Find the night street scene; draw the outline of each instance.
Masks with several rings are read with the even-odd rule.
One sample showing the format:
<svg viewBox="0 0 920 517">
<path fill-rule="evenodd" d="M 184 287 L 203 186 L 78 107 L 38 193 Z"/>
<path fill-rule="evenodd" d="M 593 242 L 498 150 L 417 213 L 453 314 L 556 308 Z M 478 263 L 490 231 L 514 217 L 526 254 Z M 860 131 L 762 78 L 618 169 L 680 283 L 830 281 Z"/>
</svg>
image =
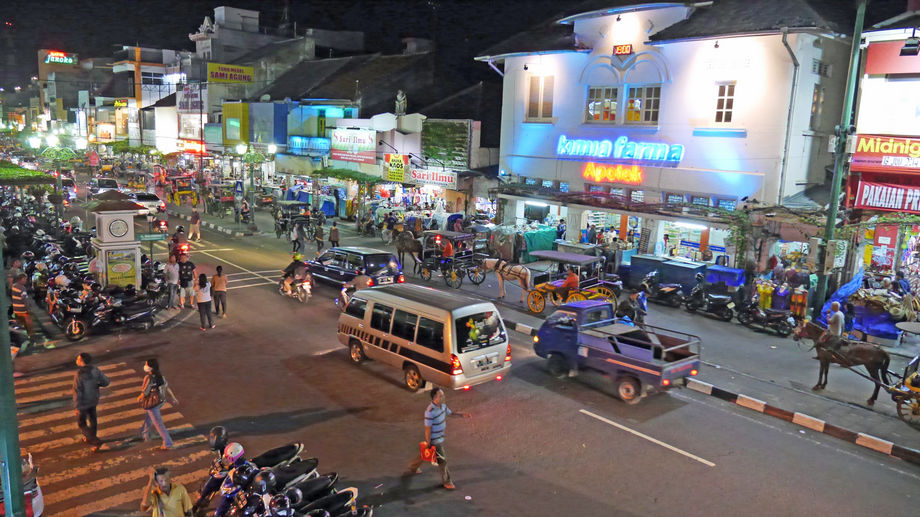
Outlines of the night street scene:
<svg viewBox="0 0 920 517">
<path fill-rule="evenodd" d="M 7 0 L 0 5 L 0 242 L 7 289 L 0 290 L 0 336 L 11 351 L 0 356 L 0 517 L 652 516 L 916 516 L 920 478 L 920 0 L 491 1 L 481 0 L 211 0 Z"/>
</svg>

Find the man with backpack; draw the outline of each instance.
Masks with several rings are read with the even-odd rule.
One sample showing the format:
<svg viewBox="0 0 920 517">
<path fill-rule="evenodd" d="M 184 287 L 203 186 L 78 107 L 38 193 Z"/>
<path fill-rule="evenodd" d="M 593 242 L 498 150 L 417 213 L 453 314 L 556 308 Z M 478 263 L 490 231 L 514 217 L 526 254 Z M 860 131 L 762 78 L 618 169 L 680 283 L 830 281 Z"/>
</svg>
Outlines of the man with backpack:
<svg viewBox="0 0 920 517">
<path fill-rule="evenodd" d="M 77 417 L 78 426 L 84 436 L 83 441 L 92 446 L 93 452 L 98 451 L 103 442 L 97 436 L 97 413 L 96 408 L 99 402 L 100 395 L 99 388 L 108 386 L 110 381 L 92 362 L 92 356 L 85 352 L 77 355 L 76 364 L 79 368 L 74 378 L 73 387 L 74 412 Z"/>
</svg>

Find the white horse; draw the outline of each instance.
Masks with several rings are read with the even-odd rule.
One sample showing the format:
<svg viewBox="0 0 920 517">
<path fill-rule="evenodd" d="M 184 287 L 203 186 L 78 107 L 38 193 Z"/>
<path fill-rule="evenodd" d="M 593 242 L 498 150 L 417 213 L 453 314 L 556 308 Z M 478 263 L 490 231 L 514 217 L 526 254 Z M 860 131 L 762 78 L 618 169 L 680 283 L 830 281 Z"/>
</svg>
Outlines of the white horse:
<svg viewBox="0 0 920 517">
<path fill-rule="evenodd" d="M 491 271 L 496 272 L 500 293 L 499 298 L 504 298 L 506 293 L 504 283 L 506 281 L 517 282 L 522 290 L 521 303 L 525 302 L 527 293 L 531 283 L 531 272 L 526 266 L 519 264 L 514 264 L 499 258 L 487 258 L 482 261 L 481 266 L 486 274 Z"/>
</svg>

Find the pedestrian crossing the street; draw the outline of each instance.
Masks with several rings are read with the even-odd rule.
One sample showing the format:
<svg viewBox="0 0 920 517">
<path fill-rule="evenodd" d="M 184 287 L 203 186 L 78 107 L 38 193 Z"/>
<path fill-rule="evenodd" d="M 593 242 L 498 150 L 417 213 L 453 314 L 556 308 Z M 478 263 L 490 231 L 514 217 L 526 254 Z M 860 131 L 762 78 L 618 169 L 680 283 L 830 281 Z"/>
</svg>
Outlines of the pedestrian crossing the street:
<svg viewBox="0 0 920 517">
<path fill-rule="evenodd" d="M 19 412 L 20 445 L 23 455 L 31 454 L 38 469 L 38 481 L 44 495 L 45 515 L 52 516 L 77 517 L 115 508 L 135 510 L 152 469 L 157 466 L 169 467 L 175 481 L 186 485 L 191 493 L 206 478 L 212 454 L 207 448 L 207 439 L 195 429 L 175 407 L 165 403 L 162 409 L 163 419 L 174 442 L 173 450 L 165 451 L 160 449 L 162 442 L 155 430 L 150 432 L 150 441 L 142 442 L 138 435 L 145 416 L 137 400 L 141 388 L 143 373 L 122 363 L 98 366 L 110 378 L 110 385 L 102 389 L 98 407 L 98 436 L 105 442 L 97 453 L 83 442 L 71 401 L 74 370 L 28 376 L 14 381 Z"/>
</svg>

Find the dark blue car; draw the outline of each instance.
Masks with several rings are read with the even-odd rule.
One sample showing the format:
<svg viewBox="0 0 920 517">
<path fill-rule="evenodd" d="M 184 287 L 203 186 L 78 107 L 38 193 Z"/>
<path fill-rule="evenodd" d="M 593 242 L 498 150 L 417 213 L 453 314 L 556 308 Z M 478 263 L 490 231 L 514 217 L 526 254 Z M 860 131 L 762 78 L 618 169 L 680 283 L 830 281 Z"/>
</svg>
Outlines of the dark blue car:
<svg viewBox="0 0 920 517">
<path fill-rule="evenodd" d="M 339 285 L 350 282 L 363 270 L 373 281 L 373 285 L 386 285 L 405 282 L 401 265 L 394 254 L 386 251 L 364 247 L 336 247 L 328 250 L 318 257 L 307 262 L 311 275 L 316 279 Z"/>
</svg>

